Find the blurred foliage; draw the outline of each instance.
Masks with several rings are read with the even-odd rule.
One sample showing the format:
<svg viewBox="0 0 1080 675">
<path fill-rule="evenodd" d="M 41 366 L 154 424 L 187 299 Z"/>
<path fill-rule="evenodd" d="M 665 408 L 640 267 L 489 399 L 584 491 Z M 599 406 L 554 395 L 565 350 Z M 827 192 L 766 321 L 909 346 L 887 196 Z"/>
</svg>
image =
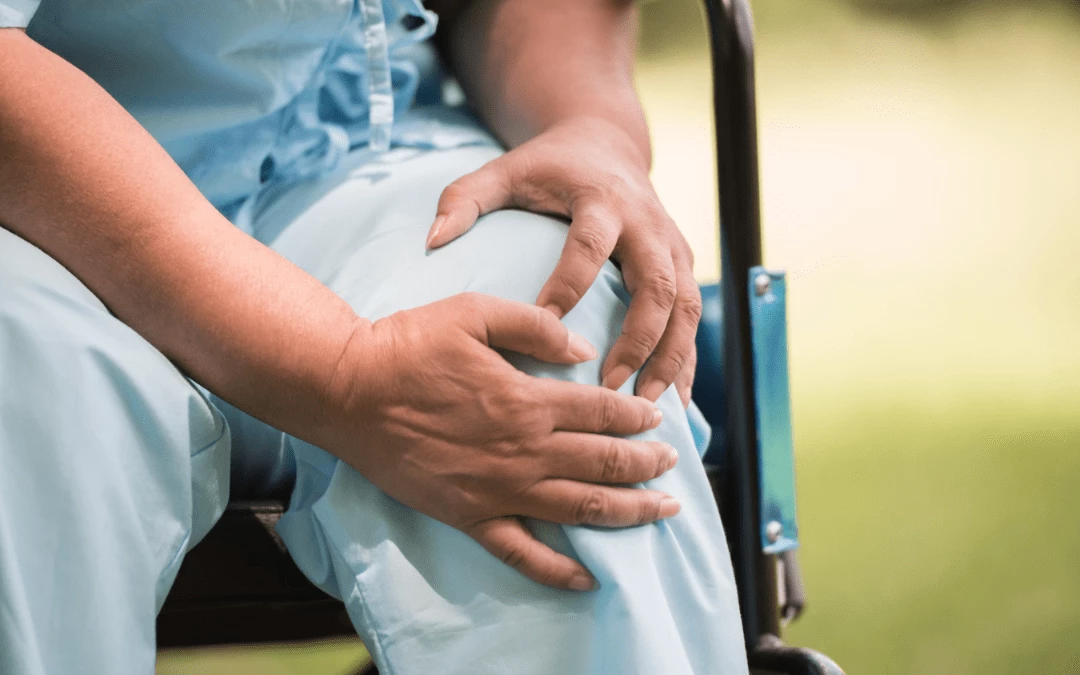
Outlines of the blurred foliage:
<svg viewBox="0 0 1080 675">
<path fill-rule="evenodd" d="M 854 673 L 980 675 L 1080 673 L 1080 317 L 1080 228 L 1075 227 L 1080 209 L 1080 17 L 1074 2 L 874 2 L 855 0 L 753 0 L 766 262 L 788 270 L 790 342 L 803 564 L 809 597 L 807 612 L 788 632 L 790 642 L 820 649 Z M 716 270 L 710 142 L 709 75 L 703 19 L 695 0 L 660 0 L 644 5 L 639 85 L 655 136 L 657 189 L 697 252 L 699 277 Z"/>
<path fill-rule="evenodd" d="M 958 13 L 985 10 L 989 8 L 1047 5 L 1053 4 L 1080 9 L 1076 0 L 847 0 L 850 4 L 859 9 L 875 13 L 911 18 L 938 20 L 944 17 L 954 16 Z"/>
<path fill-rule="evenodd" d="M 1073 0 L 752 0 L 756 23 L 758 100 L 766 261 L 789 271 L 789 326 L 804 574 L 810 598 L 806 614 L 787 632 L 789 641 L 826 651 L 853 675 L 1080 674 L 1080 264 L 1080 124 L 1080 15 Z M 716 275 L 715 204 L 708 60 L 701 10 L 696 0 L 655 0 L 644 3 L 638 83 L 654 135 L 656 188 L 695 249 L 699 278 Z M 339 674 L 363 656 L 356 642 L 301 648 L 174 653 L 163 658 L 159 672 L 212 675 Z"/>
<path fill-rule="evenodd" d="M 1080 12 L 1080 0 L 843 0 L 839 3 L 828 0 L 751 0 L 757 30 L 767 31 L 784 26 L 800 25 L 805 26 L 820 22 L 824 15 L 834 14 L 845 7 L 870 17 L 916 22 L 929 27 L 948 25 L 979 12 L 1015 9 L 1060 8 Z M 703 0 L 642 0 L 641 55 L 647 58 L 661 54 L 693 49 L 704 42 Z"/>
<path fill-rule="evenodd" d="M 160 653 L 155 675 L 353 675 L 370 657 L 359 639 L 334 639 L 303 644 L 262 645 L 200 649 L 176 649 Z"/>
</svg>

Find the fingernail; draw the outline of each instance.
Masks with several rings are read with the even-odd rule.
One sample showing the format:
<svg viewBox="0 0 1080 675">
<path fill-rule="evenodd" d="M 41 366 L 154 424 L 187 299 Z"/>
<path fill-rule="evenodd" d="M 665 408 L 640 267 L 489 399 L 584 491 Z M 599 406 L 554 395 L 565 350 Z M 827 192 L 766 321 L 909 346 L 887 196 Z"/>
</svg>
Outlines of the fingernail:
<svg viewBox="0 0 1080 675">
<path fill-rule="evenodd" d="M 648 428 L 650 429 L 658 427 L 662 422 L 663 418 L 663 414 L 659 407 L 654 409 L 651 419 L 651 426 Z"/>
<path fill-rule="evenodd" d="M 659 518 L 669 518 L 678 514 L 681 509 L 681 505 L 675 498 L 668 496 L 661 499 L 659 514 Z"/>
<path fill-rule="evenodd" d="M 677 449 L 672 446 L 669 446 L 669 452 L 668 456 L 667 465 L 665 471 L 668 471 L 675 467 L 678 461 L 679 455 Z"/>
<path fill-rule="evenodd" d="M 598 358 L 598 351 L 585 339 L 573 332 L 568 331 L 568 350 L 570 354 L 581 361 L 588 361 Z"/>
<path fill-rule="evenodd" d="M 434 247 L 434 243 L 436 240 L 446 222 L 446 216 L 440 215 L 435 220 L 426 240 L 426 247 L 429 251 Z"/>
<path fill-rule="evenodd" d="M 562 318 L 563 314 L 562 310 L 556 305 L 552 303 L 544 305 L 543 309 L 550 312 L 560 318 Z"/>
<path fill-rule="evenodd" d="M 613 368 L 602 380 L 602 386 L 611 389 L 616 390 L 624 384 L 629 378 L 634 371 L 628 366 L 624 365 L 620 365 Z"/>
<path fill-rule="evenodd" d="M 598 587 L 598 585 L 592 577 L 582 574 L 578 574 L 571 578 L 568 586 L 571 590 L 580 591 L 591 591 Z"/>
<path fill-rule="evenodd" d="M 645 385 L 639 388 L 639 395 L 651 401 L 655 402 L 666 389 L 667 388 L 662 381 L 653 379 L 648 381 Z"/>
</svg>

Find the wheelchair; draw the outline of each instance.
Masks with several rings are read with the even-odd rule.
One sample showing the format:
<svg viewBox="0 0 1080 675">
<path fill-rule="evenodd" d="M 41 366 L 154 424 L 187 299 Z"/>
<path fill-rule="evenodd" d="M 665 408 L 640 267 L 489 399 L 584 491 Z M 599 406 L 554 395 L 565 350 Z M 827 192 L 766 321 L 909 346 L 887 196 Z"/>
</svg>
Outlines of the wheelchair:
<svg viewBox="0 0 1080 675">
<path fill-rule="evenodd" d="M 719 192 L 721 283 L 701 287 L 705 308 L 697 339 L 699 359 L 692 396 L 715 431 L 705 461 L 727 535 L 735 573 L 748 656 L 752 675 L 843 675 L 843 671 L 827 657 L 810 649 L 787 646 L 781 639 L 782 626 L 798 617 L 806 601 L 797 561 L 798 531 L 795 516 L 795 487 L 787 361 L 784 275 L 762 268 L 752 23 L 749 0 L 704 0 L 711 53 Z M 216 527 L 187 555 L 157 621 L 158 646 L 162 648 L 300 641 L 356 635 L 342 604 L 311 585 L 293 563 L 274 528 L 284 511 L 287 494 L 262 500 L 230 503 Z M 374 664 L 365 665 L 357 674 L 377 674 Z"/>
</svg>

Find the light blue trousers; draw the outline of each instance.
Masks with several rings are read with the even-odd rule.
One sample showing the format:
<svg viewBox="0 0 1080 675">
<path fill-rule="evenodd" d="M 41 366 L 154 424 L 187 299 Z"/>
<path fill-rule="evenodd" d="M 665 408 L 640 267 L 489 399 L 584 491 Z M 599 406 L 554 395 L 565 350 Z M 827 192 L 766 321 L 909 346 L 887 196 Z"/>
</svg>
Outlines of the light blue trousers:
<svg viewBox="0 0 1080 675">
<path fill-rule="evenodd" d="M 231 469 L 233 490 L 254 494 L 296 478 L 292 502 L 278 528 L 294 559 L 314 583 L 345 602 L 357 630 L 387 675 L 494 674 L 740 675 L 747 671 L 731 565 L 721 525 L 687 418 L 673 389 L 660 397 L 665 422 L 642 437 L 670 442 L 680 451 L 680 463 L 651 486 L 675 495 L 684 505 L 679 516 L 647 526 L 614 530 L 532 523 L 537 536 L 584 562 L 601 584 L 593 593 L 564 592 L 537 585 L 499 562 L 462 533 L 401 505 L 333 456 L 252 419 L 191 385 L 163 355 L 114 317 L 86 287 L 42 251 L 0 228 L 0 674 L 151 674 L 155 658 L 154 620 L 186 551 L 208 531 L 228 500 Z M 334 289 L 363 316 L 375 319 L 467 290 L 532 302 L 556 263 L 566 237 L 565 222 L 516 210 L 490 214 L 458 241 L 427 255 L 423 243 L 443 186 L 498 154 L 489 147 L 445 151 L 397 150 L 377 160 L 357 151 L 334 177 L 280 193 L 255 219 L 256 236 Z M 609 264 L 565 323 L 606 353 L 617 337 L 628 299 L 617 269 Z M 597 384 L 601 360 L 571 367 L 516 362 L 532 374 Z"/>
</svg>

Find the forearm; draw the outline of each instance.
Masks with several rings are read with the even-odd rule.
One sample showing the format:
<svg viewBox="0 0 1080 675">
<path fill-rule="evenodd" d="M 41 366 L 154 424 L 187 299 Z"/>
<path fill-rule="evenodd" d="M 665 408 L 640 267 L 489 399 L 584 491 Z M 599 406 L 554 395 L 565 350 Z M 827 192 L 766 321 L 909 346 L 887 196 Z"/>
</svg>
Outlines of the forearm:
<svg viewBox="0 0 1080 675">
<path fill-rule="evenodd" d="M 99 296 L 114 315 L 141 334 L 194 379 L 237 406 L 287 431 L 303 429 L 319 414 L 317 403 L 351 334 L 366 327 L 343 301 L 301 270 L 235 228 L 214 209 L 151 136 L 91 79 L 17 30 L 0 30 L 0 171 L 0 224 L 49 253 Z"/>
<path fill-rule="evenodd" d="M 632 81 L 637 15 L 634 3 L 624 0 L 473 0 L 465 4 L 446 0 L 448 24 L 443 43 L 453 69 L 475 107 L 498 135 L 513 147 L 570 118 L 598 118 L 617 125 L 626 133 L 645 167 L 652 161 L 647 125 Z"/>
</svg>

